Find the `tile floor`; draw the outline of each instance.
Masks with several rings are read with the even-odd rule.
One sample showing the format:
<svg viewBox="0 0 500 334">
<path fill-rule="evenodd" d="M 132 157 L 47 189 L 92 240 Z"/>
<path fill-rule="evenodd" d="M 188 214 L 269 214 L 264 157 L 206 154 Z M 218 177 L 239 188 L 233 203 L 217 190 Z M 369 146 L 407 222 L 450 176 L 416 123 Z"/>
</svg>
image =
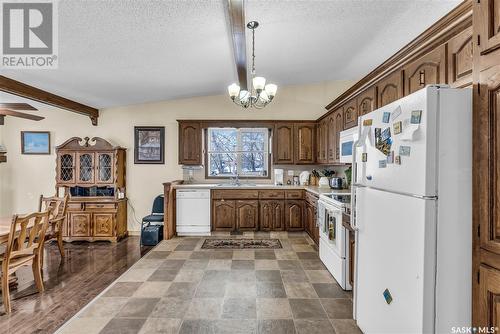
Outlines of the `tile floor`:
<svg viewBox="0 0 500 334">
<path fill-rule="evenodd" d="M 341 289 L 318 258 L 317 247 L 305 233 L 281 233 L 246 233 L 242 236 L 230 236 L 238 238 L 279 238 L 284 248 L 273 250 L 212 250 L 200 249 L 205 238 L 177 238 L 162 242 L 124 274 L 101 295 L 92 302 L 62 328 L 61 333 L 248 333 L 361 333 L 352 319 L 352 294 Z M 230 237 L 220 234 L 213 237 Z"/>
</svg>

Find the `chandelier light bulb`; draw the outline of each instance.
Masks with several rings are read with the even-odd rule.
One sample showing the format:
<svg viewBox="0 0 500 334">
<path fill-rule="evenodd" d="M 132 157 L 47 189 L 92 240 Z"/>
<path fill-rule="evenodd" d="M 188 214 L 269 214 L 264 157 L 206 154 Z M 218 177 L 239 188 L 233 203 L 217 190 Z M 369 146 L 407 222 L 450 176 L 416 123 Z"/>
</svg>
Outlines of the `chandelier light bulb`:
<svg viewBox="0 0 500 334">
<path fill-rule="evenodd" d="M 276 95 L 277 89 L 277 85 L 273 84 L 267 84 L 265 87 L 265 91 L 267 95 L 271 98 L 272 98 Z"/>
<path fill-rule="evenodd" d="M 263 90 L 265 86 L 266 80 L 264 77 L 254 77 L 253 80 L 252 79 L 254 89 L 258 91 L 262 91 Z"/>
<path fill-rule="evenodd" d="M 235 83 L 232 84 L 228 86 L 228 91 L 229 95 L 231 98 L 235 98 L 240 92 L 240 86 Z"/>
</svg>

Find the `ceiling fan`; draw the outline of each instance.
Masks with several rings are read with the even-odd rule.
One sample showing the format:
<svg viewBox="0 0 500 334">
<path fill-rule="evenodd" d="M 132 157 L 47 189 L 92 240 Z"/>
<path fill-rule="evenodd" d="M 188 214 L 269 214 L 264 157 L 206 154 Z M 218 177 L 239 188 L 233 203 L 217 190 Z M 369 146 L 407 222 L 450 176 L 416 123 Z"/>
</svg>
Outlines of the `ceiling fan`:
<svg viewBox="0 0 500 334">
<path fill-rule="evenodd" d="M 16 111 L 17 110 L 37 111 L 38 109 L 26 103 L 0 103 L 0 125 L 4 125 L 4 120 L 5 116 L 10 116 L 27 119 L 37 121 L 43 120 L 44 117 Z"/>
</svg>

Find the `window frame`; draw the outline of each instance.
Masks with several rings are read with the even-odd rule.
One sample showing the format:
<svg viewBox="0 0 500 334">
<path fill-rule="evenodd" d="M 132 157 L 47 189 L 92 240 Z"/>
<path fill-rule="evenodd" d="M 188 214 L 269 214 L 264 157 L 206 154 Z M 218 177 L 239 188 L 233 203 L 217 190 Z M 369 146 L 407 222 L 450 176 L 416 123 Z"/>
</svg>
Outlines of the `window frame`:
<svg viewBox="0 0 500 334">
<path fill-rule="evenodd" d="M 256 179 L 260 180 L 267 179 L 271 179 L 272 164 L 271 166 L 272 129 L 266 126 L 245 127 L 231 126 L 211 126 L 204 128 L 204 147 L 205 179 L 230 179 L 236 176 L 232 175 L 215 176 L 210 174 L 210 166 L 209 155 L 214 152 L 209 151 L 209 133 L 211 129 L 235 129 L 237 132 L 237 147 L 234 153 L 237 154 L 239 178 L 242 179 Z M 263 150 L 266 155 L 267 153 L 267 158 L 265 162 L 266 176 L 261 176 L 257 175 L 241 174 L 241 169 L 242 165 L 241 160 L 241 153 L 245 153 L 241 149 L 241 132 L 264 132 L 263 129 L 267 130 L 267 135 L 266 139 L 267 149 Z M 248 153 L 252 151 L 244 151 Z"/>
</svg>

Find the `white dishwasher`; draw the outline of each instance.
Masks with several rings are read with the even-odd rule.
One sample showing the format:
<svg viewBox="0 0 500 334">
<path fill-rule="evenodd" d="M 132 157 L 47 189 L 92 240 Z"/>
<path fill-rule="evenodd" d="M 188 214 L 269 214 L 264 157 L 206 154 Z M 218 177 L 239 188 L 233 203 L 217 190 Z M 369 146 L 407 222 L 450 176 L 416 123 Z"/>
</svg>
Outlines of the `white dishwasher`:
<svg viewBox="0 0 500 334">
<path fill-rule="evenodd" d="M 209 236 L 211 233 L 210 189 L 176 189 L 176 231 L 178 236 Z"/>
</svg>

